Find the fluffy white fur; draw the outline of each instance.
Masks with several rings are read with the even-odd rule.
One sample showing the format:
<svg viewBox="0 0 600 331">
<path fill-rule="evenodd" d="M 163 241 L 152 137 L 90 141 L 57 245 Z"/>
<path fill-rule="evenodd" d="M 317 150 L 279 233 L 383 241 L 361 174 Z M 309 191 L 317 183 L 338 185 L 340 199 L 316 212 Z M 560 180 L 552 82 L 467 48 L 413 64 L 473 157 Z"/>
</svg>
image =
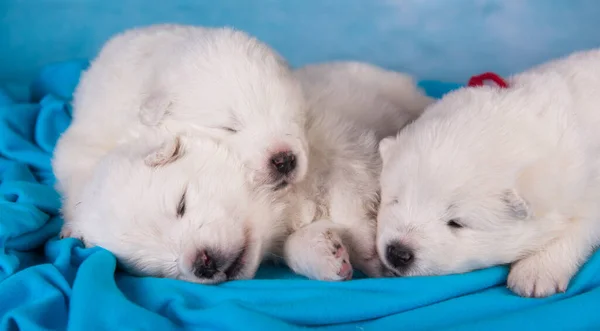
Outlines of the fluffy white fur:
<svg viewBox="0 0 600 331">
<path fill-rule="evenodd" d="M 347 63 L 311 66 L 289 74 L 283 62 L 263 45 L 241 33 L 225 29 L 212 30 L 175 26 L 159 26 L 125 33 L 109 42 L 83 78 L 76 92 L 73 123 L 58 143 L 53 166 L 58 179 L 58 187 L 65 197 L 63 234 L 82 238 L 88 246 L 97 245 L 111 250 L 132 272 L 183 279 L 204 283 L 215 283 L 230 279 L 251 278 L 263 258 L 271 253 L 284 255 L 292 269 L 311 278 L 337 280 L 350 278 L 353 263 L 369 275 L 382 275 L 382 267 L 375 250 L 375 221 L 380 163 L 377 151 L 377 138 L 393 133 L 419 114 L 431 100 L 420 93 L 410 78 L 363 64 Z M 274 177 L 267 161 L 278 150 L 292 150 L 298 158 L 298 170 L 286 178 Z M 197 272 L 199 263 L 207 263 L 214 263 L 215 273 L 207 277 Z M 287 188 L 275 189 L 282 180 L 288 182 Z M 283 247 L 278 244 L 293 232 Z"/>
<path fill-rule="evenodd" d="M 133 270 L 172 277 L 190 279 L 190 265 L 194 255 L 207 254 L 220 272 L 212 277 L 191 277 L 196 281 L 209 283 L 223 280 L 250 277 L 271 244 L 280 236 L 277 224 L 280 220 L 276 188 L 303 179 L 307 166 L 307 145 L 304 132 L 306 111 L 301 87 L 284 61 L 266 45 L 240 31 L 173 25 L 159 25 L 127 31 L 111 39 L 83 75 L 74 97 L 74 112 L 72 124 L 57 143 L 53 163 L 58 189 L 64 197 L 63 212 L 65 220 L 62 235 L 82 237 L 88 245 L 100 245 L 112 251 Z M 296 156 L 296 169 L 284 176 L 277 173 L 270 163 L 271 155 L 287 150 Z M 223 275 L 237 257 L 244 260 L 244 269 Z M 187 201 L 185 217 L 176 217 L 175 211 L 182 200 Z"/>
<path fill-rule="evenodd" d="M 117 146 L 98 161 L 80 192 L 70 197 L 77 200 L 77 206 L 68 213 L 70 217 L 68 227 L 71 236 L 80 238 L 89 246 L 101 246 L 113 252 L 124 266 L 133 273 L 174 278 L 203 283 L 217 283 L 227 280 L 252 278 L 266 252 L 270 251 L 276 239 L 285 235 L 286 227 L 282 220 L 284 205 L 271 198 L 272 190 L 256 188 L 248 185 L 243 164 L 228 148 L 212 140 L 159 134 L 146 134 L 143 138 Z M 203 253 L 208 255 L 219 271 L 209 277 L 201 277 L 194 273 L 195 265 Z"/>
<path fill-rule="evenodd" d="M 424 95 L 416 86 L 412 78 L 402 74 L 381 69 L 367 64 L 350 62 L 342 62 L 308 66 L 299 70 L 295 74 L 302 83 L 305 90 L 308 104 L 307 133 L 309 144 L 309 165 L 306 178 L 292 187 L 287 194 L 288 208 L 288 221 L 294 232 L 285 243 L 284 255 L 287 263 L 296 272 L 315 279 L 340 280 L 350 278 L 353 265 L 366 274 L 375 277 L 386 274 L 377 255 L 375 247 L 376 215 L 379 201 L 378 177 L 382 168 L 377 149 L 379 138 L 394 134 L 409 122 L 415 119 L 432 100 Z"/>
<path fill-rule="evenodd" d="M 70 196 L 77 195 L 89 175 L 89 171 L 101 156 L 122 142 L 139 137 L 147 127 L 180 134 L 193 133 L 211 137 L 229 146 L 239 154 L 246 167 L 250 168 L 249 179 L 258 184 L 279 185 L 299 181 L 304 177 L 307 166 L 307 147 L 304 135 L 305 107 L 301 89 L 284 60 L 266 45 L 242 32 L 226 28 L 215 29 L 180 25 L 157 25 L 127 31 L 109 40 L 83 76 L 75 93 L 73 122 L 57 145 L 53 167 L 58 180 L 58 188 L 65 196 L 67 223 L 70 218 L 68 214 L 75 206 Z M 270 161 L 272 155 L 288 150 L 296 156 L 296 169 L 285 176 L 277 174 Z"/>
<path fill-rule="evenodd" d="M 405 74 L 386 70 L 370 64 L 357 62 L 332 62 L 330 63 L 309 65 L 295 71 L 294 75 L 301 81 L 302 85 L 312 107 L 317 114 L 323 111 L 333 112 L 342 118 L 344 122 L 350 121 L 358 129 L 364 131 L 374 131 L 378 141 L 386 137 L 394 135 L 409 122 L 417 118 L 433 100 L 425 95 L 417 87 L 413 78 Z"/>
<path fill-rule="evenodd" d="M 600 130 L 600 83 L 600 49 L 575 54 L 546 64 L 510 78 L 508 90 L 492 87 L 466 88 L 450 93 L 427 109 L 423 115 L 396 136 L 383 140 L 380 145 L 383 167 L 381 179 L 382 201 L 378 219 L 378 250 L 383 261 L 399 275 L 433 275 L 464 272 L 493 265 L 512 263 L 507 286 L 522 296 L 542 297 L 566 290 L 570 280 L 600 241 Z"/>
</svg>

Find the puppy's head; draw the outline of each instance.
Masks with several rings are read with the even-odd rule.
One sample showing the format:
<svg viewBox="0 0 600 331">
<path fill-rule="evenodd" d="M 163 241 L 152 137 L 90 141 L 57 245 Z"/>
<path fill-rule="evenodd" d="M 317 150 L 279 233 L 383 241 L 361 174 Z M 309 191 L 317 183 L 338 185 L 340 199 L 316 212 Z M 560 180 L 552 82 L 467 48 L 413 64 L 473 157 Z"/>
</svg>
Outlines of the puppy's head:
<svg viewBox="0 0 600 331">
<path fill-rule="evenodd" d="M 241 163 L 229 150 L 209 140 L 166 137 L 135 142 L 121 147 L 104 158 L 95 169 L 93 177 L 86 187 L 75 209 L 70 224 L 73 237 L 81 237 L 88 246 L 100 246 L 114 253 L 126 268 L 137 274 L 174 278 L 203 283 L 217 283 L 227 280 L 252 278 L 263 255 L 277 235 L 280 208 L 268 195 L 270 191 L 253 190 L 246 182 Z"/>
<path fill-rule="evenodd" d="M 379 146 L 384 165 L 381 176 L 381 202 L 378 218 L 377 248 L 382 261 L 399 275 L 434 275 L 465 272 L 494 265 L 509 263 L 519 259 L 547 243 L 561 227 L 560 223 L 549 220 L 540 221 L 522 180 L 533 154 L 518 131 L 510 133 L 515 124 L 505 120 L 502 114 L 506 109 L 495 109 L 488 96 L 459 95 L 446 98 L 428 109 L 422 117 L 407 127 L 396 137 L 384 138 Z"/>
<path fill-rule="evenodd" d="M 242 32 L 226 29 L 209 29 L 203 37 L 191 42 L 187 41 L 169 60 L 149 89 L 149 93 L 143 103 L 140 115 L 144 123 L 156 125 L 160 123 L 176 131 L 189 129 L 207 135 L 227 144 L 238 153 L 246 166 L 250 168 L 253 182 L 270 185 L 274 190 L 302 180 L 306 173 L 308 148 L 305 136 L 305 103 L 303 93 L 286 62 L 268 46 Z"/>
</svg>

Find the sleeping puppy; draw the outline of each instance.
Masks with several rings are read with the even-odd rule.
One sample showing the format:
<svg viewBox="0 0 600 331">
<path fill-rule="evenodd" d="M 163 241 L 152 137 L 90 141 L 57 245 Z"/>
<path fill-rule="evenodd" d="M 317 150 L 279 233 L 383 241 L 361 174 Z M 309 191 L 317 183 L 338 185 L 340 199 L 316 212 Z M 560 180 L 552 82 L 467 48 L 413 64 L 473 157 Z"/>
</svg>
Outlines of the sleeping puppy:
<svg viewBox="0 0 600 331">
<path fill-rule="evenodd" d="M 272 197 L 273 191 L 269 188 L 254 187 L 247 181 L 245 165 L 228 147 L 209 138 L 202 139 L 181 135 L 145 133 L 141 138 L 116 146 L 97 161 L 78 195 L 72 196 L 78 203 L 70 212 L 69 235 L 83 240 L 87 247 L 100 246 L 112 252 L 126 270 L 134 274 L 173 278 L 199 283 L 212 284 L 230 280 L 252 278 L 264 256 L 278 239 L 283 237 L 287 229 L 282 222 L 284 205 Z"/>
<path fill-rule="evenodd" d="M 78 201 L 72 197 L 80 195 L 82 187 L 89 179 L 90 171 L 102 156 L 119 145 L 143 135 L 142 131 L 148 128 L 179 134 L 193 133 L 209 137 L 228 146 L 238 154 L 248 171 L 249 180 L 260 186 L 270 186 L 274 191 L 304 179 L 307 167 L 307 145 L 305 135 L 305 107 L 301 88 L 284 60 L 266 45 L 242 32 L 226 28 L 217 29 L 175 25 L 158 25 L 126 31 L 108 41 L 90 67 L 83 75 L 74 95 L 74 111 L 72 124 L 59 140 L 54 154 L 53 167 L 57 180 L 57 189 L 64 195 L 65 235 L 73 212 Z"/>
<path fill-rule="evenodd" d="M 307 133 L 309 147 L 309 165 L 306 177 L 291 187 L 287 194 L 287 220 L 292 232 L 284 246 L 284 256 L 291 269 L 310 278 L 326 280 L 343 280 L 352 277 L 353 265 L 368 276 L 377 277 L 387 275 L 375 250 L 376 214 L 378 207 L 378 180 L 381 164 L 377 148 L 380 137 L 394 134 L 410 121 L 414 120 L 432 101 L 419 90 L 411 77 L 365 64 L 348 62 L 307 66 L 295 72 L 295 76 L 301 81 L 308 102 Z"/>
<path fill-rule="evenodd" d="M 542 297 L 565 291 L 571 279 L 597 246 L 600 239 L 600 132 L 600 112 L 598 106 L 600 99 L 600 49 L 579 53 L 553 61 L 511 78 L 506 89 L 490 87 L 466 88 L 450 93 L 426 110 L 424 114 L 395 137 L 385 139 L 379 144 L 384 166 L 381 177 L 382 201 L 378 218 L 378 251 L 383 261 L 399 275 L 405 276 L 459 273 L 494 265 L 511 263 L 507 286 L 518 294 L 527 297 Z"/>
<path fill-rule="evenodd" d="M 378 141 L 386 137 L 394 135 L 409 122 L 417 118 L 433 100 L 425 95 L 417 87 L 414 80 L 411 76 L 401 73 L 384 69 L 367 63 L 347 61 L 340 61 L 304 66 L 293 73 L 300 81 L 314 113 L 318 114 L 323 111 L 334 112 L 346 122 L 350 121 L 355 126 L 363 131 L 373 131 Z"/>
<path fill-rule="evenodd" d="M 282 58 L 261 42 L 239 31 L 170 25 L 161 25 L 127 31 L 108 42 L 82 78 L 74 96 L 73 122 L 58 141 L 53 160 L 58 190 L 63 196 L 63 213 L 65 222 L 60 235 L 82 238 L 87 246 L 101 246 L 113 252 L 128 269 L 146 274 L 180 278 L 203 283 L 214 283 L 229 279 L 250 278 L 273 242 L 282 238 L 279 223 L 282 219 L 277 195 L 281 195 L 285 186 L 303 179 L 307 166 L 307 149 L 305 135 L 305 106 L 301 87 Z"/>
<path fill-rule="evenodd" d="M 348 63 L 306 67 L 294 73 L 310 101 L 304 135 L 311 136 L 311 170 L 304 180 L 283 190 L 251 180 L 253 172 L 235 147 L 209 135 L 194 134 L 194 128 L 187 128 L 181 123 L 172 123 L 180 132 L 163 130 L 160 126 L 132 125 L 129 130 L 116 131 L 113 127 L 116 121 L 99 121 L 88 129 L 91 133 L 109 131 L 114 134 L 105 137 L 103 144 L 92 144 L 87 140 L 61 139 L 62 153 L 56 153 L 55 167 L 72 162 L 85 171 L 85 179 L 78 184 L 78 190 L 68 191 L 74 206 L 64 205 L 67 220 L 62 233 L 83 239 L 87 246 L 101 246 L 113 252 L 127 269 L 136 274 L 168 277 L 209 284 L 235 279 L 251 279 L 264 257 L 283 254 L 293 270 L 314 279 L 341 280 L 351 277 L 351 262 L 370 276 L 383 275 L 381 263 L 376 257 L 374 212 L 377 207 L 377 180 L 380 164 L 377 154 L 377 137 L 386 134 L 390 119 L 399 116 L 398 128 L 417 115 L 430 100 L 419 92 L 410 78 L 363 64 Z M 395 87 L 405 98 L 390 97 L 382 87 L 367 88 L 366 81 L 378 78 Z M 356 124 L 363 115 L 360 109 L 373 115 L 371 130 Z M 83 116 L 101 117 L 96 107 Z M 80 123 L 79 127 L 84 133 L 86 128 Z M 175 111 L 168 116 L 179 116 Z"/>
</svg>

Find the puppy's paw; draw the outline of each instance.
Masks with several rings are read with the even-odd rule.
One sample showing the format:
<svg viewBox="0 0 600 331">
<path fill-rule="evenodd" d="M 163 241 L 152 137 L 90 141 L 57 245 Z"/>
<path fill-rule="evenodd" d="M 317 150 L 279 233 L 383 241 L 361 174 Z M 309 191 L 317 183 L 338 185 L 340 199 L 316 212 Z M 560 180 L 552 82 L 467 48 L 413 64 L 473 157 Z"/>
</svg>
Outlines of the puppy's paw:
<svg viewBox="0 0 600 331">
<path fill-rule="evenodd" d="M 292 270 L 309 278 L 318 280 L 337 281 L 348 280 L 352 278 L 353 270 L 349 257 L 348 251 L 338 234 L 334 230 L 328 229 L 316 232 L 304 229 L 303 234 L 291 237 L 286 245 L 286 259 L 289 266 Z"/>
<path fill-rule="evenodd" d="M 517 294 L 524 297 L 534 297 L 539 298 L 546 297 L 561 292 L 565 292 L 573 275 L 569 271 L 564 264 L 559 264 L 555 261 L 550 263 L 543 258 L 534 255 L 514 263 L 511 267 L 507 282 L 507 287 Z"/>
<path fill-rule="evenodd" d="M 70 227 L 65 225 L 63 225 L 59 234 L 59 239 L 63 239 L 72 237 L 72 231 Z"/>
<path fill-rule="evenodd" d="M 349 258 L 349 254 L 346 248 L 335 234 L 328 232 L 324 235 L 331 238 L 323 242 L 324 247 L 322 253 L 322 262 L 321 274 L 323 280 L 351 280 L 353 273 L 353 269 Z"/>
<path fill-rule="evenodd" d="M 310 243 L 308 249 L 313 254 L 312 258 L 307 261 L 313 265 L 311 271 L 307 276 L 312 279 L 333 281 L 348 280 L 352 278 L 353 270 L 350 260 L 348 251 L 337 234 L 331 230 L 326 230 L 325 232 L 317 234 Z"/>
<path fill-rule="evenodd" d="M 79 234 L 72 230 L 72 229 L 66 222 L 61 229 L 59 233 L 59 238 L 60 240 L 68 238 L 74 238 L 80 240 L 86 247 L 86 243 L 83 237 Z"/>
</svg>

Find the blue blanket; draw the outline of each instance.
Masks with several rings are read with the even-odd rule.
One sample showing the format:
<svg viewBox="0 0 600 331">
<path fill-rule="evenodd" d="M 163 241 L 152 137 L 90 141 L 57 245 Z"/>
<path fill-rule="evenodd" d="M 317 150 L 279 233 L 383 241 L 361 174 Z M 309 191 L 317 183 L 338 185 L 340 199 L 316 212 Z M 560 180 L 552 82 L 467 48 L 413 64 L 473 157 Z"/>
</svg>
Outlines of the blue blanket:
<svg viewBox="0 0 600 331">
<path fill-rule="evenodd" d="M 505 286 L 507 267 L 497 267 L 460 275 L 388 279 L 361 279 L 340 283 L 311 281 L 294 275 L 283 267 L 263 266 L 255 280 L 230 282 L 217 286 L 206 286 L 168 279 L 134 277 L 120 271 L 112 254 L 100 248 L 85 249 L 80 241 L 73 239 L 58 240 L 57 235 L 62 221 L 59 215 L 60 199 L 54 188 L 49 159 L 58 136 L 69 125 L 71 113 L 69 100 L 85 62 L 69 62 L 47 67 L 32 85 L 30 103 L 17 103 L 0 91 L 0 329 L 5 330 L 91 329 L 118 330 L 165 330 L 185 328 L 207 330 L 298 330 L 307 328 L 335 330 L 444 330 L 545 329 L 549 330 L 600 329 L 600 254 L 596 254 L 581 270 L 566 293 L 543 299 L 528 299 L 515 296 Z M 437 97 L 458 85 L 424 81 L 423 85 L 432 96 Z"/>
</svg>

